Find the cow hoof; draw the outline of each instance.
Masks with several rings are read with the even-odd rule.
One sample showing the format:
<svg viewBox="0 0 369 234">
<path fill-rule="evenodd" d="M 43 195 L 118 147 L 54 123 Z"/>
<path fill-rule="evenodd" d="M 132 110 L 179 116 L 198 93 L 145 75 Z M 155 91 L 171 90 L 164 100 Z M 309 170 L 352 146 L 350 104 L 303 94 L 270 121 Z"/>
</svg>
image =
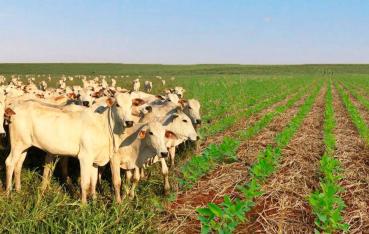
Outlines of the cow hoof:
<svg viewBox="0 0 369 234">
<path fill-rule="evenodd" d="M 165 189 L 164 191 L 164 195 L 167 196 L 170 194 L 170 189 Z"/>
<path fill-rule="evenodd" d="M 68 185 L 72 185 L 72 181 L 71 177 L 68 177 L 65 179 L 65 183 Z"/>
<path fill-rule="evenodd" d="M 122 198 L 119 198 L 114 201 L 118 204 L 121 204 L 122 202 Z"/>
</svg>

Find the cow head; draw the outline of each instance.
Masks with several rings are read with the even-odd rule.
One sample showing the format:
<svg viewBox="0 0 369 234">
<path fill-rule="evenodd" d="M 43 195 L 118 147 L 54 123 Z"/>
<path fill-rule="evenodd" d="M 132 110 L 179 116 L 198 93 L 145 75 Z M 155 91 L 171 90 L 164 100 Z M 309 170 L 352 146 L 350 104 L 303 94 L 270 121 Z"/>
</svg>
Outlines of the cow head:
<svg viewBox="0 0 369 234">
<path fill-rule="evenodd" d="M 177 96 L 178 95 L 179 98 L 183 98 L 184 94 L 184 93 L 186 90 L 182 87 L 176 87 L 174 88 L 174 92 Z"/>
<path fill-rule="evenodd" d="M 170 115 L 164 120 L 164 124 L 163 124 L 166 128 L 167 130 L 172 132 L 179 138 L 186 140 L 188 139 L 192 141 L 195 141 L 199 139 L 199 137 L 194 128 L 189 117 L 185 114 L 184 113 L 179 111 L 178 113 L 174 113 Z"/>
<path fill-rule="evenodd" d="M 200 109 L 201 106 L 199 101 L 194 99 L 187 100 L 181 99 L 179 102 L 181 105 L 185 114 L 189 116 L 194 126 L 197 126 L 201 124 L 201 120 Z"/>
<path fill-rule="evenodd" d="M 134 98 L 133 100 L 132 98 L 132 115 L 137 116 L 141 116 L 141 114 L 145 115 L 146 114 L 152 112 L 152 107 L 146 103 L 143 99 L 138 98 Z"/>
<path fill-rule="evenodd" d="M 165 137 L 171 135 L 171 137 L 175 137 L 175 134 L 171 132 L 171 134 L 167 133 L 165 129 L 160 122 L 151 122 L 141 129 L 138 135 L 141 140 L 145 142 L 146 146 L 150 147 L 154 153 L 160 157 L 164 158 L 168 157 L 169 154 L 165 143 Z"/>
<path fill-rule="evenodd" d="M 130 94 L 126 93 L 118 93 L 114 96 L 115 100 L 115 103 L 114 107 L 115 107 L 120 118 L 123 122 L 123 125 L 126 127 L 131 127 L 133 126 L 132 109 L 132 98 Z"/>
</svg>

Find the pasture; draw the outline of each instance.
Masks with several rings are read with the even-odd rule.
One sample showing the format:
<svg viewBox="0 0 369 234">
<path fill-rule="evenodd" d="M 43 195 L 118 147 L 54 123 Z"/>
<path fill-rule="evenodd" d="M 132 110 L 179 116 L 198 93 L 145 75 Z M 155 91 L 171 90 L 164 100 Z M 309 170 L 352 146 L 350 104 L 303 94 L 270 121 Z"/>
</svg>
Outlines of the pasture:
<svg viewBox="0 0 369 234">
<path fill-rule="evenodd" d="M 148 178 L 140 182 L 134 200 L 125 199 L 121 205 L 114 201 L 109 169 L 104 175 L 102 185 L 98 190 L 97 199 L 81 206 L 78 173 L 72 172 L 73 185 L 67 185 L 61 180 L 58 164 L 48 192 L 42 193 L 40 189 L 44 157 L 41 152 L 33 152 L 26 159 L 22 174 L 22 190 L 6 196 L 5 192 L 0 193 L 0 232 L 23 233 L 195 233 L 203 232 L 238 233 L 314 233 L 315 230 L 328 233 L 345 232 L 352 233 L 369 232 L 369 65 L 315 65 L 261 66 L 225 65 L 131 65 L 109 64 L 0 64 L 0 73 L 9 79 L 13 74 L 26 81 L 27 75 L 35 77 L 35 84 L 51 76 L 50 87 L 54 86 L 63 75 L 75 77 L 73 81 L 67 81 L 67 85 L 82 85 L 77 75 L 85 75 L 91 78 L 102 75 L 117 80 L 117 85 L 129 89 L 133 80 L 140 76 L 141 86 L 145 80 L 153 81 L 153 93 L 162 93 L 165 88 L 179 86 L 186 88 L 185 98 L 197 98 L 201 104 L 202 123 L 199 132 L 201 137 L 199 149 L 189 142 L 179 146 L 175 167 L 170 169 L 169 179 L 172 187 L 169 195 L 163 195 L 162 177 L 158 164 L 147 169 Z M 5 160 L 9 151 L 5 146 L 1 152 L 0 169 L 1 177 L 5 178 Z M 159 81 L 158 76 L 166 80 L 165 86 Z M 78 166 L 70 170 L 78 170 Z"/>
</svg>

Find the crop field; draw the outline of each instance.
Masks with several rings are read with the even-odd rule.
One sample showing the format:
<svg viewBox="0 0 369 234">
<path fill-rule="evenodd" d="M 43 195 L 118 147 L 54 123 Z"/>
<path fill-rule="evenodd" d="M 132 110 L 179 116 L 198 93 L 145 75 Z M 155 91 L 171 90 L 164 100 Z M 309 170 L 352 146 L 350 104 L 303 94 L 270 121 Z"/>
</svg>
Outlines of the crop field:
<svg viewBox="0 0 369 234">
<path fill-rule="evenodd" d="M 92 77 L 103 75 L 117 80 L 117 85 L 130 89 L 132 80 L 140 76 L 140 81 L 149 80 L 153 82 L 153 93 L 161 93 L 168 87 L 181 86 L 186 89 L 185 98 L 196 98 L 201 104 L 202 123 L 199 132 L 201 138 L 198 144 L 186 143 L 179 147 L 175 166 L 168 171 L 172 191 L 167 195 L 163 194 L 162 176 L 159 165 L 151 166 L 147 172 L 148 177 L 139 183 L 135 199 L 124 199 L 120 205 L 114 201 L 111 179 L 107 172 L 96 198 L 85 205 L 81 205 L 78 172 L 72 174 L 73 184 L 68 186 L 61 180 L 59 166 L 55 164 L 56 170 L 49 189 L 44 194 L 40 190 L 44 160 L 41 152 L 30 152 L 22 170 L 22 189 L 19 193 L 14 191 L 8 196 L 2 191 L 0 195 L 0 233 L 7 233 L 318 233 L 369 233 L 369 65 L 314 65 L 268 66 L 218 65 L 131 65 L 109 64 L 0 64 L 0 74 L 8 78 L 18 76 L 25 81 L 29 75 L 34 76 L 37 83 L 51 76 L 50 86 L 55 86 L 58 79 L 63 75 L 76 77 L 73 81 L 67 81 L 67 85 L 83 84 L 77 77 L 81 75 Z M 0 164 L 0 171 L 3 185 L 5 176 L 5 160 L 10 150 L 3 141 Z M 167 81 L 163 86 L 158 76 Z"/>
</svg>

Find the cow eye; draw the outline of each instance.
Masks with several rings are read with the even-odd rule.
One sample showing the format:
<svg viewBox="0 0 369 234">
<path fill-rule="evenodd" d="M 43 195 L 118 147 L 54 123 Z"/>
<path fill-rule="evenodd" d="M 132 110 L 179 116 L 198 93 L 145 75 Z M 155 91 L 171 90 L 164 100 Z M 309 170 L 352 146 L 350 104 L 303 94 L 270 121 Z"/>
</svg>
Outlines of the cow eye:
<svg viewBox="0 0 369 234">
<path fill-rule="evenodd" d="M 188 121 L 187 120 L 183 120 L 183 122 L 187 123 Z"/>
<path fill-rule="evenodd" d="M 153 132 L 150 131 L 149 134 L 152 135 L 153 135 Z"/>
<path fill-rule="evenodd" d="M 117 102 L 116 105 L 117 107 L 121 107 L 120 106 Z"/>
<path fill-rule="evenodd" d="M 193 108 L 189 106 L 188 108 L 191 109 Z"/>
</svg>

